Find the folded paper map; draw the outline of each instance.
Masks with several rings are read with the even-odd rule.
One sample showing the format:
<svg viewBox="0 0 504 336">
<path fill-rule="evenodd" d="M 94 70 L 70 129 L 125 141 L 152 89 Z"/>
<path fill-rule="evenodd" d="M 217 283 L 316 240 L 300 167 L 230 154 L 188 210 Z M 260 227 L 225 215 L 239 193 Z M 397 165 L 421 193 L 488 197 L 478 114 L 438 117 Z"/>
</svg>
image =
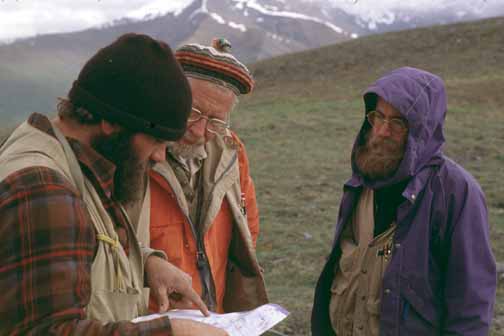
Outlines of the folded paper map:
<svg viewBox="0 0 504 336">
<path fill-rule="evenodd" d="M 211 313 L 210 317 L 206 317 L 198 310 L 170 310 L 168 313 L 147 315 L 137 318 L 131 321 L 136 323 L 166 316 L 172 318 L 189 319 L 209 324 L 216 327 L 223 329 L 231 336 L 259 336 L 287 317 L 290 313 L 278 304 L 265 304 L 253 310 L 244 312 L 223 314 Z"/>
</svg>

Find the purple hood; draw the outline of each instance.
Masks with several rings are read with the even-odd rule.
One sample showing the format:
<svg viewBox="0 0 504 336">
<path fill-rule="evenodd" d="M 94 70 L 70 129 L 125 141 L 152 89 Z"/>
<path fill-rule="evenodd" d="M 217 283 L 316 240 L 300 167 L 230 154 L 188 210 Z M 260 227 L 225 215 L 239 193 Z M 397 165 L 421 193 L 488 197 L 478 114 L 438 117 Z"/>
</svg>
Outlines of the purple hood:
<svg viewBox="0 0 504 336">
<path fill-rule="evenodd" d="M 385 75 L 368 87 L 364 94 L 366 113 L 376 107 L 377 95 L 397 109 L 408 120 L 409 132 L 404 157 L 396 173 L 388 179 L 379 181 L 369 181 L 360 176 L 353 159 L 357 146 L 363 145 L 365 135 L 371 127 L 365 119 L 354 145 L 352 155 L 352 166 L 353 174 L 352 178 L 347 184 L 354 186 L 365 185 L 375 189 L 394 184 L 415 175 L 424 167 L 435 163 L 441 156 L 441 148 L 445 140 L 443 133 L 443 126 L 447 108 L 445 88 L 441 78 L 426 71 L 410 67 L 402 67 Z"/>
</svg>

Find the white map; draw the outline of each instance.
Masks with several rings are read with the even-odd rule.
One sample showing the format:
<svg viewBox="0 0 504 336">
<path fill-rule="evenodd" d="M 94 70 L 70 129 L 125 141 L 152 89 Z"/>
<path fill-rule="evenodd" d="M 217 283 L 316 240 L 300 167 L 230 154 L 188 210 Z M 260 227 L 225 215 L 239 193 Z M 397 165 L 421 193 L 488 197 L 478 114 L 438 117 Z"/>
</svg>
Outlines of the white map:
<svg viewBox="0 0 504 336">
<path fill-rule="evenodd" d="M 189 319 L 194 320 L 214 326 L 225 330 L 231 336 L 259 336 L 290 315 L 288 311 L 279 305 L 275 304 L 265 304 L 253 310 L 245 312 L 223 314 L 211 313 L 210 317 L 206 317 L 198 310 L 172 310 L 163 314 L 155 314 L 139 317 L 133 320 L 134 323 L 150 320 L 165 316 L 172 318 Z"/>
</svg>

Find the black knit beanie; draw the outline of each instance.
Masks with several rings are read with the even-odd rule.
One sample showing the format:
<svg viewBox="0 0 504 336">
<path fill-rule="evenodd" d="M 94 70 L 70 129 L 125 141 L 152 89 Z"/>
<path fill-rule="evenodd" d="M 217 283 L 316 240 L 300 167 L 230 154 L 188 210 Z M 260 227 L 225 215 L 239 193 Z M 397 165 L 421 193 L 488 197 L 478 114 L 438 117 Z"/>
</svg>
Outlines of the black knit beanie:
<svg viewBox="0 0 504 336">
<path fill-rule="evenodd" d="M 84 66 L 68 95 L 70 100 L 75 106 L 84 108 L 108 121 L 115 123 L 135 132 L 145 133 L 158 138 L 171 141 L 178 140 L 185 132 L 187 119 L 191 111 L 192 99 L 190 86 L 180 66 L 176 60 L 169 46 L 148 36 L 130 33 L 122 36 L 108 46 L 98 51 Z"/>
</svg>

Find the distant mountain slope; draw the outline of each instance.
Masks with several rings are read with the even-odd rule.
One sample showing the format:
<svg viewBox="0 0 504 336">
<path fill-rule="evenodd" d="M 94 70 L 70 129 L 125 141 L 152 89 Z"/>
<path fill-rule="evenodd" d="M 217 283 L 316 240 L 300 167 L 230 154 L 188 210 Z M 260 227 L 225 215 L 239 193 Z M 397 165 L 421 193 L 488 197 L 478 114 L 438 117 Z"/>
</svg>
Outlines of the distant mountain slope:
<svg viewBox="0 0 504 336">
<path fill-rule="evenodd" d="M 367 36 L 354 40 L 313 50 L 282 56 L 257 62 L 250 67 L 258 83 L 258 90 L 263 90 L 266 95 L 275 96 L 279 89 L 283 97 L 288 91 L 295 95 L 317 88 L 319 94 L 337 95 L 338 87 L 350 85 L 355 86 L 357 95 L 364 84 L 396 66 L 415 66 L 431 70 L 443 76 L 458 77 L 492 76 L 504 71 L 504 17 L 473 22 L 418 29 Z M 489 87 L 488 90 L 501 90 L 501 87 Z M 502 98 L 504 103 L 504 95 L 496 95 Z"/>
</svg>

